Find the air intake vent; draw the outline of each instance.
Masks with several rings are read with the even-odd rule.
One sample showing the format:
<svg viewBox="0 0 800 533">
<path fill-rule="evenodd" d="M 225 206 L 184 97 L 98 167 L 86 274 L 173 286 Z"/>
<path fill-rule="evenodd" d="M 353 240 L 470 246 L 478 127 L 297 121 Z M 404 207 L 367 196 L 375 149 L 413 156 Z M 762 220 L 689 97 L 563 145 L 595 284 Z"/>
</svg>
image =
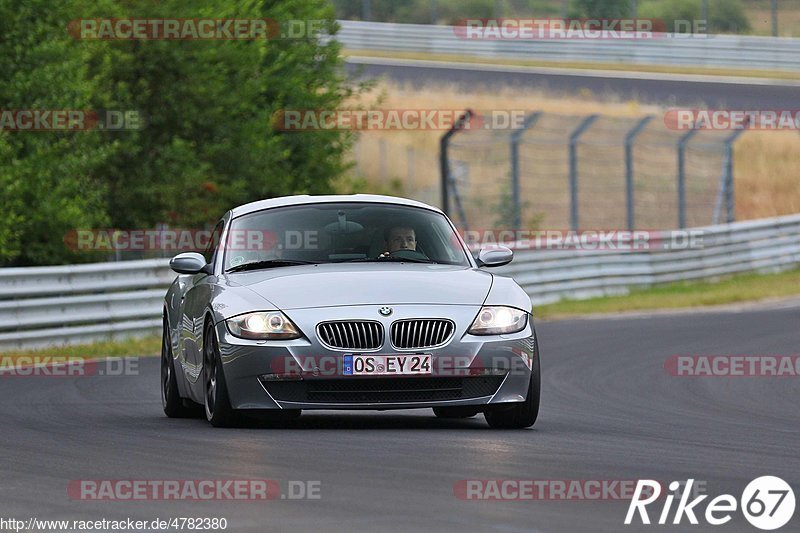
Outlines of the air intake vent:
<svg viewBox="0 0 800 533">
<path fill-rule="evenodd" d="M 371 321 L 338 321 L 320 323 L 317 327 L 317 335 L 322 344 L 330 348 L 349 350 L 373 350 L 381 348 L 383 344 L 383 327 L 379 322 Z"/>
<path fill-rule="evenodd" d="M 393 346 L 400 349 L 416 349 L 431 348 L 444 345 L 448 342 L 454 331 L 454 322 L 444 319 L 413 319 L 409 320 L 402 320 L 394 322 L 391 327 L 391 336 Z"/>
<path fill-rule="evenodd" d="M 271 397 L 280 402 L 340 404 L 379 403 L 398 403 L 429 402 L 470 399 L 490 396 L 496 393 L 506 375 L 458 378 L 452 377 L 427 377 L 423 378 L 409 377 L 397 378 L 375 377 L 349 377 L 345 379 L 312 379 L 301 381 L 261 381 Z"/>
</svg>

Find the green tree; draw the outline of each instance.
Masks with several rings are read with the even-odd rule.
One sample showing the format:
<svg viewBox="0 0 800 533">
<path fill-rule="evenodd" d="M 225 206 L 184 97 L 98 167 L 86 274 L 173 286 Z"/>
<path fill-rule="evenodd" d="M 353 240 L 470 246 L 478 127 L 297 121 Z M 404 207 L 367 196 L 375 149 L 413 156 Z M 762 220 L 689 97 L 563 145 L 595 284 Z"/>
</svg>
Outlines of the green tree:
<svg viewBox="0 0 800 533">
<path fill-rule="evenodd" d="M 0 66 L 8 81 L 0 86 L 0 109 L 102 109 L 139 112 L 145 127 L 136 131 L 42 132 L 0 131 L 0 199 L 5 210 L 0 226 L 0 264 L 45 264 L 104 259 L 68 250 L 63 241 L 70 230 L 96 227 L 147 228 L 164 221 L 178 227 L 212 224 L 223 212 L 236 204 L 286 194 L 331 192 L 331 182 L 348 168 L 345 157 L 353 136 L 343 131 L 281 132 L 274 127 L 272 116 L 284 109 L 335 109 L 364 86 L 348 82 L 337 41 L 311 35 L 294 39 L 189 41 L 177 40 L 82 40 L 68 36 L 69 21 L 84 18 L 206 18 L 271 19 L 282 24 L 309 22 L 331 36 L 337 29 L 332 7 L 323 0 L 198 0 L 190 5 L 178 0 L 134 3 L 124 0 L 74 0 L 67 2 L 0 0 Z"/>
<path fill-rule="evenodd" d="M 93 227 L 107 223 L 103 185 L 93 175 L 93 170 L 113 152 L 115 145 L 102 142 L 97 132 L 64 132 L 16 131 L 0 131 L 0 197 L 4 210 L 0 223 L 0 262 L 7 264 L 47 264 L 77 261 L 84 257 L 65 246 L 64 238 L 71 229 Z M 0 108 L 8 114 L 18 110 L 34 110 L 87 109 L 97 86 L 86 75 L 90 51 L 68 37 L 65 30 L 65 23 L 71 11 L 67 5 L 43 0 L 33 0 L 23 3 L 2 0 L 0 4 L 0 68 L 5 78 L 0 87 Z"/>
<path fill-rule="evenodd" d="M 352 141 L 349 133 L 333 131 L 277 132 L 271 119 L 275 113 L 285 109 L 337 109 L 355 90 L 345 79 L 339 45 L 334 39 L 327 42 L 311 37 L 294 39 L 205 41 L 114 41 L 107 56 L 97 63 L 96 72 L 113 91 L 102 94 L 108 99 L 98 103 L 101 107 L 138 110 L 145 117 L 146 127 L 127 136 L 120 150 L 97 171 L 108 182 L 110 212 L 119 226 L 148 226 L 162 221 L 177 225 L 200 225 L 213 222 L 225 210 L 239 203 L 286 194 L 331 192 L 330 181 L 346 169 L 344 154 Z M 285 25 L 290 21 L 322 21 L 327 32 L 333 35 L 337 28 L 331 7 L 321 0 L 243 1 L 233 2 L 209 1 L 195 5 L 194 17 L 225 18 L 268 18 Z M 185 2 L 168 0 L 159 4 L 127 9 L 126 17 L 169 17 L 185 12 Z"/>
</svg>

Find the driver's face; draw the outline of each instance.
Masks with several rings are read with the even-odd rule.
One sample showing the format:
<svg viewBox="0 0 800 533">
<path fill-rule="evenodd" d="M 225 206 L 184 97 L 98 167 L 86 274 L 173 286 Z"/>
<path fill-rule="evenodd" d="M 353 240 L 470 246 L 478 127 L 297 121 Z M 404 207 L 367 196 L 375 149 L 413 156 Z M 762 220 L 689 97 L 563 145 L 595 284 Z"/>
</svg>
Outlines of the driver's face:
<svg viewBox="0 0 800 533">
<path fill-rule="evenodd" d="M 390 232 L 387 244 L 389 252 L 394 252 L 400 250 L 409 250 L 416 251 L 416 239 L 414 230 L 410 228 L 393 228 Z"/>
</svg>

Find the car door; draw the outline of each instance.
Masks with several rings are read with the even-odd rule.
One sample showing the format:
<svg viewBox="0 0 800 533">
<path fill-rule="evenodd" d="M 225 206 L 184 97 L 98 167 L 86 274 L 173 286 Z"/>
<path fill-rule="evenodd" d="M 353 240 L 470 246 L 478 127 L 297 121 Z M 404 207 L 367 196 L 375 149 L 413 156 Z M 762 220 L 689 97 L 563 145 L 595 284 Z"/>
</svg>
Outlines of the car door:
<svg viewBox="0 0 800 533">
<path fill-rule="evenodd" d="M 202 272 L 191 276 L 182 302 L 181 343 L 183 351 L 184 369 L 185 376 L 188 382 L 194 384 L 201 383 L 200 378 L 202 374 L 202 353 L 204 318 L 212 292 L 213 285 L 216 281 L 216 276 Z M 224 226 L 224 221 L 220 221 L 212 232 L 209 242 L 203 254 L 207 263 L 213 265 L 218 251 L 220 239 Z M 202 392 L 195 387 L 193 387 L 195 393 L 202 399 Z"/>
</svg>

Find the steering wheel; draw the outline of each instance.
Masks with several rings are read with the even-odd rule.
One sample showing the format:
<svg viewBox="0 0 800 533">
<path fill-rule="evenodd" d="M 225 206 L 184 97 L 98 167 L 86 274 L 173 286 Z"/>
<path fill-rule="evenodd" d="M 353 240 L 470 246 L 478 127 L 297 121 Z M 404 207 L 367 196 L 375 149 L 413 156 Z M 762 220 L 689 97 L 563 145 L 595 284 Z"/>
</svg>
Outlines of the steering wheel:
<svg viewBox="0 0 800 533">
<path fill-rule="evenodd" d="M 416 260 L 429 260 L 429 258 L 423 253 L 419 251 L 402 249 L 391 252 L 385 257 L 391 257 L 403 259 Z"/>
</svg>

